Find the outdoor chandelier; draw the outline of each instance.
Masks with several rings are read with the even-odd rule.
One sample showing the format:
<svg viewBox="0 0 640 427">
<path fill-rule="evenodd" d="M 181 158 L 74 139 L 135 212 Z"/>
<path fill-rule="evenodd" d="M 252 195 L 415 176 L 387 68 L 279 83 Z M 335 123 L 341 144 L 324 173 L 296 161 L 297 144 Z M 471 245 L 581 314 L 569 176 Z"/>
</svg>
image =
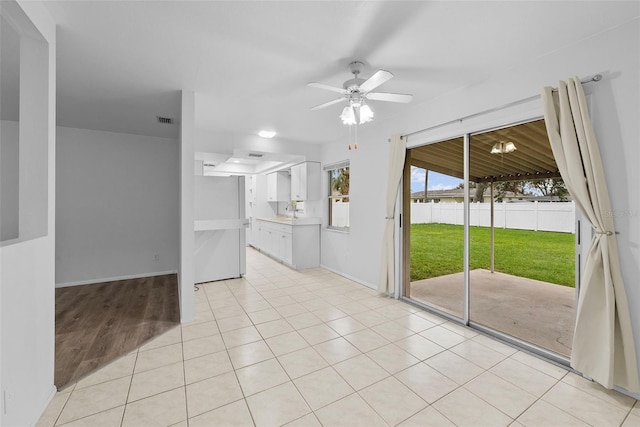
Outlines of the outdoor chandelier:
<svg viewBox="0 0 640 427">
<path fill-rule="evenodd" d="M 490 152 L 492 154 L 499 154 L 510 153 L 516 150 L 517 148 L 514 143 L 510 141 L 508 142 L 501 141 L 495 144 L 494 144 Z"/>
</svg>

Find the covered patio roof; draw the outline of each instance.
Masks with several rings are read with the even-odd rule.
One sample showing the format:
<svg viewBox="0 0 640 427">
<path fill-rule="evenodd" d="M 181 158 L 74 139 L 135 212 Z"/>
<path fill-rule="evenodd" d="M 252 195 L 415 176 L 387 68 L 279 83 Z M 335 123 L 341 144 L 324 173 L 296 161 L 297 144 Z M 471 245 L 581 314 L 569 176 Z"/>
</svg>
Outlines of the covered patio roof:
<svg viewBox="0 0 640 427">
<path fill-rule="evenodd" d="M 551 149 L 543 119 L 534 121 L 505 128 L 471 135 L 470 142 L 470 153 L 469 180 L 477 183 L 481 182 L 527 180 L 561 177 Z M 411 149 L 408 153 L 411 165 L 462 179 L 464 178 L 463 165 L 463 137 L 458 137 L 450 140 Z M 499 142 L 513 142 L 517 149 L 511 153 L 497 154 L 491 154 L 492 147 Z"/>
</svg>

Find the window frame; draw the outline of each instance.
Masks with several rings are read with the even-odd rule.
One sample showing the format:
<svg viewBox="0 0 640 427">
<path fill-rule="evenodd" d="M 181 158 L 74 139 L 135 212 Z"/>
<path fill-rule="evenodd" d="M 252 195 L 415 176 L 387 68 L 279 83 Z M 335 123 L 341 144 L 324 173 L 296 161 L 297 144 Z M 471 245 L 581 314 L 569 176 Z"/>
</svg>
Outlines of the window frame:
<svg viewBox="0 0 640 427">
<path fill-rule="evenodd" d="M 348 226 L 337 226 L 332 224 L 332 213 L 334 200 L 339 199 L 348 198 L 350 203 L 351 196 L 350 193 L 337 195 L 332 195 L 332 185 L 333 179 L 332 175 L 336 170 L 343 169 L 349 169 L 349 182 L 350 180 L 350 160 L 345 160 L 324 166 L 324 171 L 327 175 L 328 182 L 327 183 L 327 199 L 328 203 L 327 212 L 327 229 L 334 231 L 338 231 L 348 233 L 350 230 L 350 211 L 348 214 Z"/>
</svg>

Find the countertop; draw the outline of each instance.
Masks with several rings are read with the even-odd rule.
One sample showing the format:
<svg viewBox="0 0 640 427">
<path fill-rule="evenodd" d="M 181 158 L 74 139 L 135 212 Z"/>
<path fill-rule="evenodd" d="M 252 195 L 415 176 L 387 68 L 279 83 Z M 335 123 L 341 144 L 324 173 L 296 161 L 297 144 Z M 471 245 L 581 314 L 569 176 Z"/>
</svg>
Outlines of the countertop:
<svg viewBox="0 0 640 427">
<path fill-rule="evenodd" d="M 198 220 L 194 221 L 194 231 L 205 231 L 222 230 L 233 229 L 246 228 L 249 224 L 249 220 L 245 218 L 240 219 L 233 219 L 211 220 Z"/>
<path fill-rule="evenodd" d="M 318 225 L 322 223 L 321 218 L 313 217 L 303 217 L 293 218 L 289 216 L 276 216 L 278 217 L 262 218 L 255 218 L 258 220 L 267 221 L 281 224 L 290 225 Z"/>
</svg>

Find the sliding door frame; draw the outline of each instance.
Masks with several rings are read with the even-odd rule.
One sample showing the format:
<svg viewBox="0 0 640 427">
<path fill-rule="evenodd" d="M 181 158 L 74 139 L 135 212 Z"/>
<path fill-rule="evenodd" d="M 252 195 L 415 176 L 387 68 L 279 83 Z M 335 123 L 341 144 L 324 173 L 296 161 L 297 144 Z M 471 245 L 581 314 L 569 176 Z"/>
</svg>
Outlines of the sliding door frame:
<svg viewBox="0 0 640 427">
<path fill-rule="evenodd" d="M 499 126 L 495 126 L 480 130 L 469 131 L 442 139 L 442 138 L 406 149 L 405 165 L 402 179 L 401 216 L 399 234 L 402 240 L 400 254 L 401 278 L 399 299 L 407 303 L 483 333 L 514 347 L 539 355 L 552 362 L 570 369 L 570 358 L 475 322 L 470 319 L 470 271 L 469 267 L 470 255 L 470 236 L 469 232 L 470 208 L 469 182 L 470 146 L 471 135 L 473 135 L 506 128 L 541 119 L 543 117 L 537 116 L 526 119 L 512 122 Z M 463 267 L 464 289 L 463 314 L 462 318 L 450 314 L 439 309 L 415 300 L 410 297 L 410 274 L 411 202 L 410 184 L 411 174 L 411 150 L 418 147 L 436 143 L 463 136 L 464 146 L 463 155 L 464 167 L 464 206 Z M 579 291 L 578 275 L 576 277 L 576 292 Z"/>
</svg>

